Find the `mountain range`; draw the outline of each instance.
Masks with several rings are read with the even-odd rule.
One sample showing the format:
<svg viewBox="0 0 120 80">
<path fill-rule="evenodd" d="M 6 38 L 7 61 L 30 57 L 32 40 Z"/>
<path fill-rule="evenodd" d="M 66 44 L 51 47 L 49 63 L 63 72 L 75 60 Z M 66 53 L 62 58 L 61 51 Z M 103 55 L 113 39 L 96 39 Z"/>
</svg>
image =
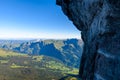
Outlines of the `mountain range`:
<svg viewBox="0 0 120 80">
<path fill-rule="evenodd" d="M 51 39 L 43 40 L 39 39 L 41 40 L 33 40 L 29 41 L 23 40 L 25 41 L 21 40 L 23 41 L 17 40 L 0 40 L 0 48 L 2 48 L 6 50 L 10 50 L 24 54 L 27 54 L 31 56 L 36 56 L 43 55 L 52 57 L 57 59 L 64 63 L 64 64 L 68 66 L 77 68 L 79 67 L 80 59 L 82 52 L 83 43 L 82 40 L 78 39 L 73 39 L 57 40 Z"/>
</svg>

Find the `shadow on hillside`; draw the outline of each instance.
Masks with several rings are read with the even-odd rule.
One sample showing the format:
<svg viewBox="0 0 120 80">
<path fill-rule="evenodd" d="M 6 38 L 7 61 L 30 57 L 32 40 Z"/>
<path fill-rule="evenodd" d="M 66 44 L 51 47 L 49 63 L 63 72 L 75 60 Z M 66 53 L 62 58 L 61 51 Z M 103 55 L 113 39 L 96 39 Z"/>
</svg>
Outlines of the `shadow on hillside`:
<svg viewBox="0 0 120 80">
<path fill-rule="evenodd" d="M 77 75 L 69 74 L 68 75 L 58 80 L 81 80 L 83 79 L 79 79 L 81 78 Z"/>
</svg>

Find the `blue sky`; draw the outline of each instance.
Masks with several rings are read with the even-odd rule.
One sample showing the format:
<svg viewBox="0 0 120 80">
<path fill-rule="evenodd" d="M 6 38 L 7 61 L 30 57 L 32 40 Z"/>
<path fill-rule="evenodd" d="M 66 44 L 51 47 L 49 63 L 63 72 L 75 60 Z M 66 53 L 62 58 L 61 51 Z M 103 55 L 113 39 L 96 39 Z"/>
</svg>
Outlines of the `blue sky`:
<svg viewBox="0 0 120 80">
<path fill-rule="evenodd" d="M 61 8 L 55 4 L 55 0 L 0 0 L 0 39 L 16 39 L 39 38 L 53 38 L 57 39 L 70 38 L 80 38 L 80 31 L 77 30 L 74 26 L 71 21 L 70 22 L 66 16 L 65 16 L 61 10 Z"/>
</svg>

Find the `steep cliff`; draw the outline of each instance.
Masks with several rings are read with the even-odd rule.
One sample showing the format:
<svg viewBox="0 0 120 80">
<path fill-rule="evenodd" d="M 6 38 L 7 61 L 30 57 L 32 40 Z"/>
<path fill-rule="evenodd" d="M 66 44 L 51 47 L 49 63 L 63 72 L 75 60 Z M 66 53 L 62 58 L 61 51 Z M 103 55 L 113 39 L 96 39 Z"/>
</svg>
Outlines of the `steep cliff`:
<svg viewBox="0 0 120 80">
<path fill-rule="evenodd" d="M 81 62 L 79 74 L 82 79 L 85 80 L 120 80 L 120 39 L 120 0 L 57 0 L 56 3 L 61 6 L 63 11 L 65 15 L 67 15 L 70 20 L 74 22 L 73 23 L 81 32 L 82 38 L 84 42 L 84 49 Z"/>
</svg>

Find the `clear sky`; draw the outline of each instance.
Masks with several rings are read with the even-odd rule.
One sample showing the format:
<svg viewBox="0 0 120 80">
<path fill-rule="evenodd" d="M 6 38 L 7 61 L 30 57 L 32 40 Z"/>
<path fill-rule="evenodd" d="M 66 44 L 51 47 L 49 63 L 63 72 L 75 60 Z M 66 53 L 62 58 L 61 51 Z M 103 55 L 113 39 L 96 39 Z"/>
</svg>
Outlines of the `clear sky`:
<svg viewBox="0 0 120 80">
<path fill-rule="evenodd" d="M 17 39 L 34 38 L 53 38 L 57 39 L 68 38 L 80 38 L 80 31 L 77 30 L 74 26 L 71 21 L 69 21 L 67 17 L 64 15 L 59 6 L 57 6 L 55 0 L 0 0 L 0 39 Z"/>
</svg>

